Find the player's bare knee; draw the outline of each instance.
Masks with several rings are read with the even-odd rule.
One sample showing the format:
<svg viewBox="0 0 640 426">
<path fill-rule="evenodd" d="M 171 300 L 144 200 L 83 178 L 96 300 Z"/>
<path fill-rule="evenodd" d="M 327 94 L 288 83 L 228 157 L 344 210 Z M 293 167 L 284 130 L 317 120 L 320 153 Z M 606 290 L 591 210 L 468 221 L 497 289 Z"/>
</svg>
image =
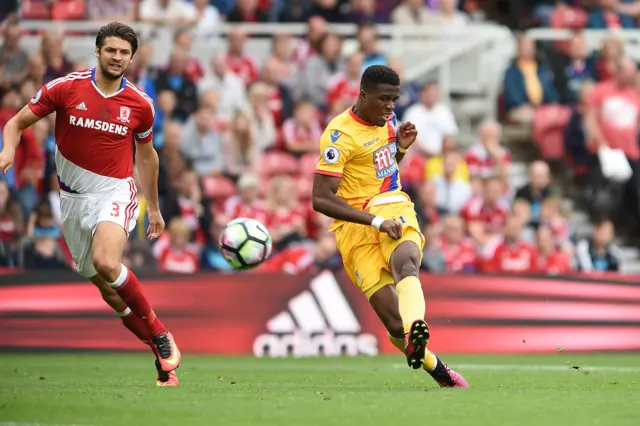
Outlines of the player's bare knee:
<svg viewBox="0 0 640 426">
<path fill-rule="evenodd" d="M 400 280 L 410 276 L 417 276 L 419 272 L 420 260 L 420 254 L 419 249 L 414 243 L 410 243 L 406 244 L 403 244 L 394 252 L 393 261 L 395 279 Z"/>
<path fill-rule="evenodd" d="M 112 282 L 116 280 L 119 274 L 121 266 L 121 262 L 117 257 L 103 251 L 99 250 L 94 250 L 93 257 L 93 264 L 95 268 L 99 275 L 107 281 Z"/>
</svg>

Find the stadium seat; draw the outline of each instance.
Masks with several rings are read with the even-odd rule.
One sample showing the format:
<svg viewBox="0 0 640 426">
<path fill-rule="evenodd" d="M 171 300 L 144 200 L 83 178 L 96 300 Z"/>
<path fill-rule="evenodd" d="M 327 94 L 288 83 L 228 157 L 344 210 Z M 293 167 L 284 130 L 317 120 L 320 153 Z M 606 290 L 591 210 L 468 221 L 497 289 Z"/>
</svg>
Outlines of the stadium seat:
<svg viewBox="0 0 640 426">
<path fill-rule="evenodd" d="M 50 7 L 45 0 L 23 0 L 21 7 L 21 19 L 28 20 L 51 20 L 51 12 Z"/>
<path fill-rule="evenodd" d="M 85 18 L 85 6 L 83 0 L 64 0 L 53 4 L 51 11 L 51 20 L 81 20 Z"/>
<path fill-rule="evenodd" d="M 279 151 L 269 151 L 264 154 L 262 160 L 262 174 L 267 177 L 279 174 L 287 174 L 294 175 L 299 173 L 299 162 L 291 155 L 285 152 Z"/>
<path fill-rule="evenodd" d="M 538 108 L 534 117 L 533 126 L 533 141 L 539 148 L 542 158 L 546 160 L 558 160 L 564 158 L 565 154 L 564 135 L 564 130 L 571 116 L 571 111 L 569 107 L 556 104 L 548 104 Z"/>
<path fill-rule="evenodd" d="M 214 200 L 214 201 L 223 200 L 236 193 L 236 189 L 234 183 L 228 178 L 220 176 L 215 177 L 205 177 L 202 179 L 202 183 L 205 196 Z"/>
<path fill-rule="evenodd" d="M 568 29 L 576 30 L 584 28 L 586 26 L 588 19 L 588 15 L 586 11 L 578 7 L 574 7 L 563 4 L 559 4 L 550 17 L 550 24 L 551 28 Z"/>
<path fill-rule="evenodd" d="M 317 153 L 310 153 L 303 155 L 300 159 L 299 163 L 300 174 L 306 176 L 313 176 L 316 166 L 318 162 L 319 156 Z"/>
</svg>

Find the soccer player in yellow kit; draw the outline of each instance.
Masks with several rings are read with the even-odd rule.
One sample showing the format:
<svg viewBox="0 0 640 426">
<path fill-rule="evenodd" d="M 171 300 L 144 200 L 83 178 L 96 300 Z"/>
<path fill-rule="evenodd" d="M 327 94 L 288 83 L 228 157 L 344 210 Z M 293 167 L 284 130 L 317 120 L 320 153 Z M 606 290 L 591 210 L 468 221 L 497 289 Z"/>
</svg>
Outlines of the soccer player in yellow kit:
<svg viewBox="0 0 640 426">
<path fill-rule="evenodd" d="M 323 133 L 320 145 L 321 155 L 315 172 L 312 201 L 315 210 L 334 219 L 330 229 L 336 233 L 337 246 L 349 276 L 365 295 L 387 330 L 389 339 L 398 349 L 404 352 L 410 367 L 427 371 L 441 387 L 469 387 L 462 375 L 450 369 L 434 354 L 427 349 L 429 329 L 424 319 L 426 307 L 419 275 L 422 251 L 425 241 L 419 226 L 413 203 L 407 194 L 401 191 L 398 164 L 417 137 L 417 131 L 412 123 L 404 123 L 396 130 L 394 107 L 399 95 L 400 76 L 388 66 L 374 65 L 365 70 L 361 79 L 360 92 L 355 105 L 332 120 Z"/>
</svg>

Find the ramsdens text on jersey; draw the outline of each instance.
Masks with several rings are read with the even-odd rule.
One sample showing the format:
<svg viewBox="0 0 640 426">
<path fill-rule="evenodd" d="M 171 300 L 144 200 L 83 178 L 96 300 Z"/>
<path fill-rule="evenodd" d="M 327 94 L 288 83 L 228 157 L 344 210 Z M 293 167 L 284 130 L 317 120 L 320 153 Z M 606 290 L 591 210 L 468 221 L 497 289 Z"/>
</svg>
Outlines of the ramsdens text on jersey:
<svg viewBox="0 0 640 426">
<path fill-rule="evenodd" d="M 128 134 L 128 128 L 125 126 L 113 123 L 109 123 L 104 121 L 85 118 L 69 115 L 69 121 L 70 125 L 99 130 L 124 136 Z"/>
</svg>

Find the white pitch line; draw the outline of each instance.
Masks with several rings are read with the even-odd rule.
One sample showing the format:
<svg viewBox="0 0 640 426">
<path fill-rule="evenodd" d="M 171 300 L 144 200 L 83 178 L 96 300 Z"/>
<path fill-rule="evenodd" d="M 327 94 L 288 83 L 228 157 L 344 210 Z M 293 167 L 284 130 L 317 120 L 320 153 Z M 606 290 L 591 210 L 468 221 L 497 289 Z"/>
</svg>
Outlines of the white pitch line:
<svg viewBox="0 0 640 426">
<path fill-rule="evenodd" d="M 453 368 L 460 371 L 469 370 L 476 370 L 485 371 L 489 370 L 498 371 L 569 371 L 574 371 L 573 365 L 520 365 L 498 364 L 451 364 Z M 581 366 L 578 364 L 580 371 L 605 372 L 617 372 L 640 373 L 640 367 L 625 367 L 603 366 Z M 407 364 L 395 363 L 392 368 L 403 369 L 407 369 Z"/>
</svg>

